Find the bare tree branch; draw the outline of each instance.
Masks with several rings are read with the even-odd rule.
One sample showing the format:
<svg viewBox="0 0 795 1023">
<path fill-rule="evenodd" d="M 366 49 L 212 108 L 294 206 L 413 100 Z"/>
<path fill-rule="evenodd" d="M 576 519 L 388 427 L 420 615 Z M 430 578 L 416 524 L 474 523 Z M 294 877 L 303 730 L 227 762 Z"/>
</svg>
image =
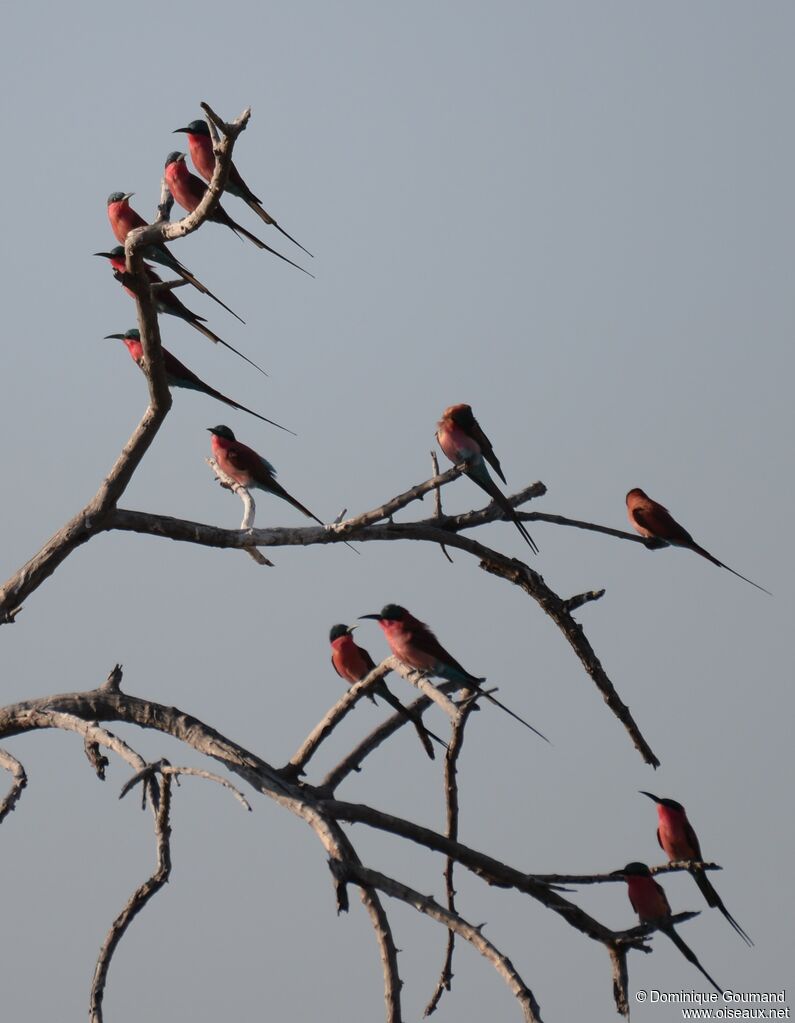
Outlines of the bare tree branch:
<svg viewBox="0 0 795 1023">
<path fill-rule="evenodd" d="M 623 882 L 623 878 L 611 873 L 598 873 L 596 874 L 538 874 L 534 876 L 537 881 L 554 885 L 581 885 Z M 700 862 L 684 860 L 678 860 L 650 867 L 651 874 L 660 874 L 683 871 L 688 871 L 694 867 L 706 870 L 722 870 L 721 866 L 713 862 Z"/>
<path fill-rule="evenodd" d="M 310 733 L 289 761 L 290 775 L 296 777 L 303 774 L 306 766 L 321 744 L 352 709 L 360 699 L 372 692 L 374 688 L 392 669 L 392 658 L 387 658 L 360 680 L 350 686 L 339 700 L 334 704 Z"/>
<path fill-rule="evenodd" d="M 524 982 L 507 956 L 501 953 L 483 934 L 481 929 L 470 924 L 460 916 L 441 906 L 432 897 L 423 895 L 413 889 L 378 872 L 355 863 L 345 862 L 336 868 L 342 871 L 345 879 L 373 887 L 412 906 L 420 912 L 439 922 L 467 941 L 492 964 L 519 1002 L 525 1020 L 529 1023 L 543 1023 L 538 1005 L 531 991 Z"/>
<path fill-rule="evenodd" d="M 158 245 L 196 230 L 215 209 L 227 178 L 235 139 L 245 127 L 251 112 L 246 109 L 233 124 L 224 126 L 225 137 L 220 146 L 212 179 L 202 200 L 193 212 L 175 224 L 163 219 L 130 232 L 125 240 L 126 268 L 135 281 L 135 300 L 144 356 L 143 367 L 148 384 L 150 399 L 149 407 L 97 492 L 88 504 L 51 537 L 43 547 L 0 588 L 0 624 L 13 622 L 25 599 L 78 547 L 106 528 L 108 519 L 153 440 L 171 406 L 171 395 L 166 381 L 155 301 L 144 271 L 143 252 L 148 245 Z"/>
<path fill-rule="evenodd" d="M 465 725 L 470 714 L 476 705 L 477 693 L 474 698 L 467 701 L 462 710 L 459 719 L 453 723 L 452 735 L 445 758 L 445 788 L 447 817 L 446 836 L 452 840 L 457 840 L 459 810 L 457 772 L 457 763 L 463 746 Z M 436 1009 L 444 991 L 450 991 L 453 977 L 452 966 L 455 943 L 455 932 L 451 928 L 448 932 L 446 951 L 437 985 L 424 1011 L 424 1017 L 430 1016 Z M 454 858 L 447 856 L 444 875 L 447 901 L 447 907 L 452 913 L 456 912 L 454 877 Z"/>
<path fill-rule="evenodd" d="M 241 531 L 253 528 L 256 508 L 254 500 L 249 490 L 224 472 L 214 458 L 205 458 L 206 463 L 211 467 L 221 486 L 234 492 L 240 498 L 244 508 L 244 512 L 240 527 Z M 273 567 L 273 563 L 268 559 L 254 546 L 244 548 L 256 563 Z"/>
<path fill-rule="evenodd" d="M 0 822 L 14 810 L 23 790 L 27 785 L 27 775 L 21 763 L 7 751 L 0 749 L 0 767 L 10 772 L 12 776 L 12 784 L 9 791 L 0 803 Z"/>
<path fill-rule="evenodd" d="M 442 521 L 443 516 L 441 497 L 441 489 L 438 485 L 434 488 L 435 496 L 435 512 L 437 520 Z M 436 453 L 433 449 L 431 452 L 432 469 L 434 477 L 439 476 L 439 467 Z M 446 559 L 452 564 L 453 560 L 443 543 L 439 545 Z"/>
<path fill-rule="evenodd" d="M 153 874 L 137 888 L 113 923 L 102 945 L 96 965 L 91 987 L 89 1006 L 89 1023 L 103 1023 L 103 1001 L 108 971 L 114 952 L 132 920 L 148 902 L 167 882 L 171 871 L 170 840 L 171 831 L 169 822 L 170 800 L 170 779 L 164 775 L 159 788 L 159 803 L 155 816 L 157 860 Z"/>
<path fill-rule="evenodd" d="M 399 729 L 409 723 L 409 718 L 396 712 L 378 726 L 344 757 L 325 777 L 318 788 L 325 795 L 331 795 L 339 784 L 350 774 L 359 770 L 364 759 Z M 421 697 L 407 705 L 407 709 L 416 714 L 422 714 L 430 705 L 431 701 L 425 697 Z"/>
</svg>

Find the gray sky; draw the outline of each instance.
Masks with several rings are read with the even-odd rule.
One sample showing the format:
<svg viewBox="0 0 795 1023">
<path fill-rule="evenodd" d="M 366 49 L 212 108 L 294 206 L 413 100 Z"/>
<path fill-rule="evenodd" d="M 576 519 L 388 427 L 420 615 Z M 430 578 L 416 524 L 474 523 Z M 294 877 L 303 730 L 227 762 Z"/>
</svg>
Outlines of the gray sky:
<svg viewBox="0 0 795 1023">
<path fill-rule="evenodd" d="M 223 421 L 278 466 L 282 484 L 324 519 L 368 508 L 428 476 L 435 421 L 448 403 L 470 401 L 494 444 L 513 489 L 539 478 L 550 488 L 538 509 L 625 527 L 624 493 L 642 485 L 718 557 L 776 593 L 773 600 L 686 551 L 651 552 L 607 537 L 538 523 L 536 568 L 561 596 L 606 586 L 607 597 L 577 613 L 613 681 L 663 763 L 656 773 L 645 766 L 554 628 L 533 602 L 457 554 L 453 567 L 426 545 L 275 551 L 276 569 L 259 569 L 243 555 L 120 535 L 99 538 L 72 556 L 1 636 L 4 702 L 95 685 L 121 660 L 127 691 L 190 711 L 277 765 L 285 761 L 342 688 L 328 663 L 327 628 L 398 600 L 435 628 L 446 647 L 554 740 L 552 749 L 488 706 L 472 723 L 462 763 L 462 840 L 529 871 L 607 871 L 635 858 L 659 863 L 654 812 L 639 787 L 683 801 L 708 856 L 724 865 L 715 887 L 757 944 L 749 952 L 684 875 L 665 880 L 673 908 L 705 910 L 682 934 L 727 989 L 773 991 L 792 983 L 791 556 L 792 460 L 793 6 L 782 3 L 244 3 L 230 0 L 220 21 L 207 4 L 14 6 L 5 12 L 0 68 L 6 160 L 2 205 L 5 344 L 0 348 L 0 392 L 5 433 L 4 579 L 93 493 L 146 406 L 144 382 L 121 346 L 100 338 L 134 325 L 134 309 L 93 252 L 113 244 L 104 209 L 109 191 L 135 191 L 135 208 L 152 217 L 165 155 L 185 142 L 170 132 L 198 115 L 200 99 L 230 118 L 251 104 L 254 116 L 236 151 L 236 165 L 285 228 L 316 254 L 313 281 L 212 224 L 174 248 L 177 255 L 248 321 L 246 328 L 194 292 L 180 294 L 221 336 L 266 366 L 267 381 L 175 320 L 160 323 L 166 346 L 216 387 L 300 433 L 297 440 L 191 393 L 181 394 L 122 505 L 236 527 L 241 506 L 210 479 L 206 427 Z M 231 1018 L 375 1020 L 383 1014 L 381 972 L 369 923 L 358 902 L 338 920 L 323 853 L 310 831 L 260 798 L 248 816 L 221 790 L 190 779 L 175 793 L 173 881 L 133 925 L 112 965 L 106 1008 L 113 1023 Z M 117 794 L 129 771 L 114 760 L 106 785 L 91 776 L 76 737 L 48 734 L 8 742 L 30 773 L 30 789 L 0 830 L 3 1017 L 18 1023 L 83 1018 L 95 956 L 110 921 L 154 861 L 150 819 Z M 549 1020 L 613 1017 L 607 954 L 535 904 L 492 889 L 459 871 L 460 910 L 512 958 Z M 442 829 L 441 765 L 427 762 L 406 730 L 339 793 Z M 389 907 L 400 949 L 405 1020 L 418 1019 L 437 979 L 445 932 L 402 907 Z M 438 1020 L 514 1019 L 519 1012 L 490 966 L 462 946 Z M 442 861 L 356 830 L 352 837 L 368 863 L 440 895 Z M 704 989 L 700 977 L 661 936 L 652 955 L 630 957 L 631 988 Z M 630 927 L 634 918 L 622 886 L 583 891 L 575 899 L 609 925 Z M 318 760 L 325 768 L 384 712 L 362 705 Z M 164 738 L 121 731 L 145 756 L 196 762 Z M 523 558 L 527 549 L 509 524 L 482 529 L 483 541 Z M 262 496 L 257 524 L 304 524 L 295 512 Z M 461 479 L 444 494 L 451 511 L 480 505 L 480 492 Z M 633 1020 L 678 1020 L 678 1009 L 634 1006 Z M 225 208 L 256 234 L 263 225 L 231 196 Z M 387 650 L 374 624 L 358 634 L 377 659 Z M 303 255 L 272 231 L 265 239 L 291 258 Z"/>
</svg>

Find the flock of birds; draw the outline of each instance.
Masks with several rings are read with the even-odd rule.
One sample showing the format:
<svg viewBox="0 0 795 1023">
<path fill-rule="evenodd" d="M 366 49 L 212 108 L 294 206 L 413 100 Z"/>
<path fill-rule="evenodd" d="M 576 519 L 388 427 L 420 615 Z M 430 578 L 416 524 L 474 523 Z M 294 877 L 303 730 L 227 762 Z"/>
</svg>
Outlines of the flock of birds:
<svg viewBox="0 0 795 1023">
<path fill-rule="evenodd" d="M 378 621 L 394 656 L 406 667 L 455 684 L 470 695 L 483 696 L 546 741 L 543 734 L 481 687 L 486 680 L 470 674 L 439 642 L 431 630 L 399 604 L 387 604 L 379 613 L 360 616 Z M 435 435 L 446 457 L 487 493 L 536 555 L 539 549 L 507 497 L 499 490 L 488 467 L 506 484 L 499 460 L 468 404 L 455 404 L 444 410 Z M 743 940 L 751 946 L 752 941 L 728 911 L 700 865 L 702 857 L 698 839 L 680 802 L 643 792 L 658 805 L 658 842 L 670 861 L 693 861 L 690 871 L 710 907 L 718 908 Z M 209 428 L 213 456 L 224 473 L 245 488 L 258 488 L 282 499 L 322 526 L 322 520 L 286 491 L 275 479 L 276 470 L 263 456 L 237 439 L 231 429 L 223 424 Z M 207 123 L 197 120 L 175 132 L 186 133 L 192 161 L 201 178 L 189 172 L 184 152 L 170 152 L 165 165 L 165 181 L 175 201 L 190 214 L 200 204 L 215 169 L 213 143 Z M 629 521 L 640 535 L 661 545 L 687 548 L 766 593 L 770 592 L 727 566 L 699 545 L 662 505 L 635 487 L 625 496 Z M 671 925 L 672 911 L 664 891 L 645 864 L 633 861 L 613 874 L 626 880 L 630 900 L 642 924 L 652 924 L 665 933 L 718 991 L 722 991 Z M 135 298 L 139 284 L 126 270 L 124 243 L 129 232 L 147 223 L 128 203 L 134 193 L 113 192 L 107 200 L 107 213 L 118 247 L 95 254 L 108 259 L 115 276 L 129 295 Z M 331 662 L 338 674 L 349 684 L 361 681 L 377 666 L 368 652 L 353 640 L 354 626 L 337 624 L 330 630 Z M 163 347 L 164 367 L 168 386 L 193 389 L 290 433 L 288 429 L 218 392 Z M 219 337 L 168 288 L 153 290 L 158 313 L 179 317 L 215 343 L 223 345 L 263 373 L 252 360 Z M 401 703 L 381 679 L 372 691 L 413 725 L 428 757 L 434 759 L 434 742 L 446 749 L 446 742 L 427 728 L 418 713 Z M 162 244 L 147 246 L 143 257 L 178 274 L 181 279 L 240 319 Z M 232 163 L 224 193 L 241 199 L 266 223 L 311 256 L 264 208 Z M 219 203 L 208 219 L 225 226 L 298 269 L 306 271 L 233 220 Z M 143 369 L 143 349 L 137 328 L 106 336 L 123 341 L 135 363 Z M 163 283 L 157 273 L 144 262 L 144 273 L 150 285 Z"/>
</svg>

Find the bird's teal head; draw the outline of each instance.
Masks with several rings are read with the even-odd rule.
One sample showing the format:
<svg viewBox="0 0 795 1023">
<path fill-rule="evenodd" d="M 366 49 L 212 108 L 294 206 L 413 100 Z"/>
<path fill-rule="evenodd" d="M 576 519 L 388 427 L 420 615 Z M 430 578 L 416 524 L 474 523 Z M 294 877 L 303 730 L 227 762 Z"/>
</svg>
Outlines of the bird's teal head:
<svg viewBox="0 0 795 1023">
<path fill-rule="evenodd" d="M 651 793 L 643 790 L 639 790 L 640 793 L 645 795 L 659 805 L 661 805 L 667 808 L 682 812 L 684 812 L 684 808 L 682 804 L 672 799 L 658 797 Z"/>
<path fill-rule="evenodd" d="M 344 624 L 337 624 L 330 629 L 329 640 L 331 643 L 340 638 L 351 633 L 356 626 L 348 626 Z"/>
<path fill-rule="evenodd" d="M 402 606 L 394 604 L 389 604 L 384 606 L 381 612 L 377 614 L 371 614 L 360 616 L 361 619 L 373 619 L 379 621 L 401 621 L 407 616 L 408 612 Z"/>
<path fill-rule="evenodd" d="M 136 328 L 131 328 L 122 334 L 118 333 L 106 335 L 104 339 L 108 339 L 131 340 L 140 341 L 140 331 Z"/>
<path fill-rule="evenodd" d="M 113 192 L 108 196 L 107 203 L 109 205 L 120 202 L 126 201 L 134 195 L 134 193 L 123 193 L 116 191 L 118 192 Z"/>
<path fill-rule="evenodd" d="M 172 151 L 167 157 L 165 163 L 166 168 L 173 163 L 180 162 L 185 160 L 185 153 L 177 151 Z"/>
<path fill-rule="evenodd" d="M 210 133 L 208 126 L 204 120 L 194 120 L 185 127 L 174 130 L 172 133 L 184 133 L 209 137 Z"/>
<path fill-rule="evenodd" d="M 126 259 L 124 246 L 118 245 L 109 251 L 97 252 L 93 255 L 115 260 L 124 260 Z"/>
<path fill-rule="evenodd" d="M 234 441 L 235 437 L 232 431 L 228 426 L 222 425 L 218 425 L 213 427 L 207 428 L 208 432 L 216 436 L 229 440 Z"/>
<path fill-rule="evenodd" d="M 634 861 L 627 864 L 622 868 L 612 872 L 612 876 L 618 876 L 625 877 L 629 876 L 650 877 L 651 873 L 649 868 L 645 863 Z"/>
</svg>

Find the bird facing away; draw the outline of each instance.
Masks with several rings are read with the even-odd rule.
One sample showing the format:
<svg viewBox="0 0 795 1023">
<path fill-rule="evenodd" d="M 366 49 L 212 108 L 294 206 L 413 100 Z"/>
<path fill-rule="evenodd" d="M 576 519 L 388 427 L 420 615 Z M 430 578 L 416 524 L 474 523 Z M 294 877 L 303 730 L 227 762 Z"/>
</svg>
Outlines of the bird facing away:
<svg viewBox="0 0 795 1023">
<path fill-rule="evenodd" d="M 445 409 L 437 425 L 436 437 L 443 452 L 453 464 L 466 463 L 465 474 L 484 490 L 499 507 L 507 518 L 513 521 L 522 536 L 536 554 L 540 551 L 511 504 L 492 479 L 486 464 L 488 462 L 502 481 L 506 481 L 499 462 L 487 437 L 474 416 L 471 406 L 467 404 L 456 404 Z"/>
<path fill-rule="evenodd" d="M 410 614 L 405 608 L 395 604 L 387 604 L 380 613 L 359 616 L 363 619 L 377 620 L 393 653 L 403 664 L 428 676 L 435 676 L 455 683 L 466 690 L 479 693 L 543 739 L 550 742 L 543 734 L 482 688 L 485 678 L 478 678 L 467 672 L 442 646 L 428 627 Z"/>
<path fill-rule="evenodd" d="M 671 908 L 662 886 L 654 880 L 647 865 L 639 862 L 631 862 L 620 870 L 613 872 L 614 876 L 621 877 L 627 882 L 629 900 L 641 922 L 652 924 L 665 933 L 682 953 L 704 976 L 720 995 L 724 994 L 722 989 L 701 965 L 698 959 L 676 931 L 671 922 Z"/>
<path fill-rule="evenodd" d="M 658 821 L 657 838 L 660 846 L 670 861 L 684 860 L 703 861 L 699 841 L 687 817 L 685 809 L 682 804 L 672 799 L 658 797 L 652 793 L 641 790 L 641 794 L 645 795 L 657 804 Z M 754 943 L 743 929 L 728 911 L 702 868 L 692 867 L 690 872 L 710 908 L 718 908 L 741 938 L 750 946 Z"/>
<path fill-rule="evenodd" d="M 666 508 L 646 495 L 642 489 L 634 488 L 627 493 L 626 498 L 627 510 L 630 523 L 641 536 L 660 540 L 671 545 L 685 548 L 693 551 L 719 567 L 724 568 L 756 588 L 772 596 L 770 592 L 720 561 L 695 542 L 694 538 L 670 514 Z"/>
<path fill-rule="evenodd" d="M 331 649 L 331 663 L 338 675 L 350 684 L 360 681 L 368 675 L 376 666 L 368 652 L 354 642 L 352 632 L 357 627 L 338 624 L 331 628 L 329 638 Z M 382 678 L 370 692 L 379 696 L 399 714 L 412 723 L 429 758 L 434 760 L 435 754 L 431 738 L 435 738 L 442 746 L 446 746 L 443 740 L 428 731 L 418 714 L 401 703 L 388 688 L 385 682 Z"/>
<path fill-rule="evenodd" d="M 248 489 L 257 488 L 272 494 L 286 501 L 306 516 L 323 525 L 322 521 L 287 492 L 275 479 L 276 470 L 270 463 L 251 448 L 237 440 L 231 429 L 223 424 L 207 429 L 211 434 L 211 446 L 214 458 L 222 470 L 235 481 Z"/>
<path fill-rule="evenodd" d="M 238 410 L 244 411 L 289 433 L 293 432 L 220 393 L 200 379 L 197 375 L 166 349 L 162 348 L 164 366 L 167 382 L 170 388 L 178 387 L 195 390 L 208 395 Z M 122 334 L 118 333 L 105 336 L 105 339 L 118 339 L 123 341 L 133 361 L 142 369 L 144 356 L 139 329 L 132 328 Z"/>
<path fill-rule="evenodd" d="M 257 364 L 221 338 L 206 326 L 205 319 L 187 308 L 176 296 L 172 290 L 157 290 L 153 296 L 158 313 L 172 315 L 185 321 L 214 343 L 219 343 L 237 355 L 261 373 L 268 375 Z M 136 283 L 132 275 L 127 272 L 124 246 L 118 245 L 108 252 L 98 252 L 93 254 L 108 259 L 114 274 L 130 297 L 136 298 Z M 150 285 L 162 283 L 162 279 L 144 262 L 145 275 Z"/>
<path fill-rule="evenodd" d="M 118 242 L 123 246 L 129 231 L 149 225 L 129 204 L 129 199 L 134 193 L 112 192 L 107 201 L 107 212 L 111 227 Z M 163 245 L 149 245 L 143 251 L 143 257 L 164 266 L 176 273 L 198 290 L 221 306 L 242 323 L 246 322 L 219 299 L 203 284 Z"/>
<path fill-rule="evenodd" d="M 213 148 L 213 143 L 207 123 L 202 120 L 193 120 L 185 128 L 175 129 L 173 133 L 184 133 L 188 136 L 189 151 L 194 165 L 199 173 L 207 182 L 211 180 L 216 164 Z M 282 228 L 272 216 L 263 209 L 261 201 L 251 190 L 243 180 L 233 162 L 230 166 L 227 181 L 224 190 L 225 194 L 230 194 L 243 200 L 265 223 L 274 227 L 312 258 L 312 253 L 308 250 Z"/>
<path fill-rule="evenodd" d="M 166 182 L 175 200 L 190 213 L 199 205 L 207 189 L 207 185 L 200 179 L 189 171 L 185 162 L 185 153 L 174 151 L 167 156 L 165 167 Z M 259 248 L 264 249 L 310 276 L 314 276 L 302 267 L 269 246 L 231 218 L 219 203 L 208 219 L 214 222 L 226 226 L 236 233 L 245 237 Z"/>
</svg>

